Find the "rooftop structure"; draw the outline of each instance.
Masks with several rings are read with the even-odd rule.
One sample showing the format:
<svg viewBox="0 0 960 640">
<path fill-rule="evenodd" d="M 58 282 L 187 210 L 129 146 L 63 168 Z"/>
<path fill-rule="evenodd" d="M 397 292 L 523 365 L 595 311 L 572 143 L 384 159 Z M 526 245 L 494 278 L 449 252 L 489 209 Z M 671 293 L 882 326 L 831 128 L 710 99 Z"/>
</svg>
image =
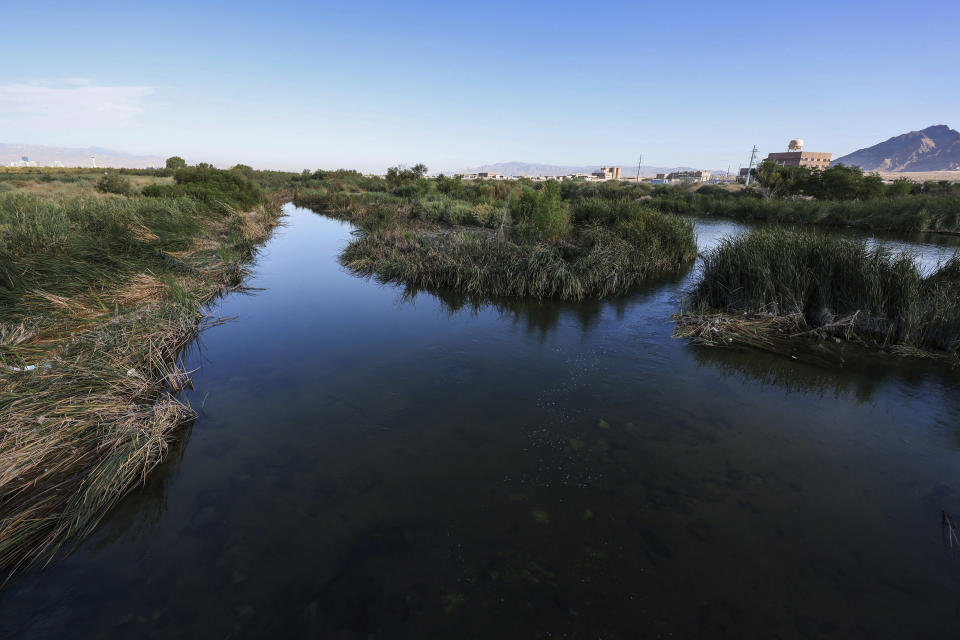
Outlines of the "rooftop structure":
<svg viewBox="0 0 960 640">
<path fill-rule="evenodd" d="M 592 177 L 601 180 L 620 180 L 621 176 L 621 171 L 620 167 L 601 167 L 599 170 L 592 173 Z"/>
<path fill-rule="evenodd" d="M 789 142 L 788 151 L 771 153 L 767 156 L 766 161 L 773 162 L 778 165 L 787 167 L 798 166 L 821 170 L 828 168 L 832 154 L 824 152 L 817 152 L 803 151 L 803 140 L 799 139 L 794 139 Z"/>
<path fill-rule="evenodd" d="M 659 173 L 651 182 L 655 184 L 665 184 L 685 182 L 696 183 L 704 183 L 709 181 L 712 173 L 708 171 L 696 170 L 698 171 L 679 171 L 668 173 Z"/>
</svg>

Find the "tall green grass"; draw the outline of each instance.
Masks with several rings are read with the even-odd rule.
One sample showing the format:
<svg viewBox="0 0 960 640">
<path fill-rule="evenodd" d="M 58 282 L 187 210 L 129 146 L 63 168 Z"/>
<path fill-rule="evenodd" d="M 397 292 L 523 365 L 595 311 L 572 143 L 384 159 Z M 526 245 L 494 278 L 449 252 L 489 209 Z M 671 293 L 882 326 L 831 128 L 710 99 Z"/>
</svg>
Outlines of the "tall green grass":
<svg viewBox="0 0 960 640">
<path fill-rule="evenodd" d="M 924 276 L 914 256 L 859 241 L 816 233 L 762 229 L 721 241 L 718 246 L 704 255 L 702 273 L 690 296 L 695 309 L 701 312 L 758 312 L 776 317 L 795 316 L 811 328 L 842 326 L 849 336 L 884 347 L 901 346 L 947 351 L 956 355 L 960 349 L 960 256 L 956 255 L 932 273 Z"/>
<path fill-rule="evenodd" d="M 575 200 L 564 200 L 564 188 L 556 182 L 521 184 L 441 178 L 431 181 L 416 176 L 404 181 L 395 176 L 396 189 L 343 191 L 341 176 L 324 181 L 310 180 L 311 188 L 295 191 L 294 202 L 324 214 L 352 221 L 364 232 L 342 252 L 341 262 L 354 272 L 418 289 L 445 290 L 476 300 L 524 297 L 575 300 L 624 293 L 651 275 L 674 271 L 694 260 L 696 247 L 691 223 L 658 212 L 630 197 L 644 189 L 616 187 L 568 190 Z M 361 182 L 354 175 L 350 180 L 357 187 Z"/>
<path fill-rule="evenodd" d="M 651 211 L 616 228 L 593 224 L 577 227 L 563 243 L 533 242 L 504 237 L 492 232 L 461 230 L 413 230 L 400 227 L 366 233 L 348 245 L 341 255 L 341 263 L 355 273 L 375 277 L 382 282 L 395 282 L 427 290 L 452 289 L 472 298 L 489 299 L 513 297 L 551 298 L 574 300 L 625 293 L 650 276 L 674 271 L 691 262 L 696 254 L 692 225 Z"/>
<path fill-rule="evenodd" d="M 12 572 L 52 556 L 64 544 L 88 534 L 116 501 L 139 484 L 163 458 L 177 428 L 189 421 L 194 413 L 173 396 L 189 379 L 176 363 L 177 356 L 196 334 L 204 305 L 242 278 L 245 264 L 276 221 L 279 210 L 260 199 L 242 212 L 231 205 L 251 202 L 257 187 L 209 172 L 211 179 L 202 190 L 218 194 L 214 203 L 201 196 L 64 198 L 0 194 L 0 426 L 0 569 Z"/>
</svg>

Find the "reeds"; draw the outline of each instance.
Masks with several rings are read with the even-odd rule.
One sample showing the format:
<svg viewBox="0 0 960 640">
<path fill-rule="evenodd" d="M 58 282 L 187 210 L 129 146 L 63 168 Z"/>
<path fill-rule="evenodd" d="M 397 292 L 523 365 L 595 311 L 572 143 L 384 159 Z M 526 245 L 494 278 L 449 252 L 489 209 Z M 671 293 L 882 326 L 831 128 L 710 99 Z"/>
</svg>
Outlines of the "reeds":
<svg viewBox="0 0 960 640">
<path fill-rule="evenodd" d="M 652 213 L 626 226 L 614 229 L 595 224 L 577 228 L 561 242 L 524 241 L 502 236 L 492 231 L 457 229 L 395 227 L 387 230 L 364 233 L 344 250 L 340 258 L 343 265 L 357 274 L 376 277 L 380 282 L 393 282 L 427 290 L 452 289 L 464 295 L 487 299 L 513 297 L 551 298 L 573 300 L 625 293 L 650 276 L 673 271 L 691 262 L 696 254 L 692 227 L 686 222 Z"/>
<path fill-rule="evenodd" d="M 193 411 L 174 397 L 190 380 L 178 365 L 177 356 L 200 330 L 203 305 L 238 282 L 257 242 L 263 241 L 278 218 L 277 205 L 259 205 L 242 214 L 222 202 L 213 207 L 193 198 L 149 198 L 55 199 L 0 195 L 0 569 L 9 574 L 51 557 L 65 544 L 88 534 L 117 501 L 140 484 L 163 457 L 177 429 L 193 419 Z"/>
<path fill-rule="evenodd" d="M 731 341 L 762 346 L 771 340 L 802 335 L 837 338 L 888 349 L 940 351 L 955 356 L 960 352 L 960 256 L 955 256 L 926 277 L 913 256 L 906 253 L 894 253 L 883 247 L 818 233 L 763 229 L 723 240 L 717 247 L 705 254 L 701 276 L 688 297 L 693 313 L 682 316 L 678 334 L 705 342 L 719 343 Z M 785 321 L 791 330 L 783 332 Z"/>
<path fill-rule="evenodd" d="M 539 189 L 494 183 L 466 183 L 456 180 L 425 181 L 437 190 L 409 197 L 383 191 L 343 190 L 347 178 L 355 188 L 359 179 L 347 177 L 312 183 L 311 188 L 296 192 L 294 203 L 356 224 L 363 233 L 341 253 L 341 262 L 353 272 L 387 282 L 401 283 L 415 289 L 448 290 L 475 300 L 527 297 L 572 300 L 625 293 L 650 276 L 677 270 L 695 259 L 696 245 L 691 223 L 656 211 L 628 197 L 632 189 L 610 189 L 589 191 L 593 198 L 573 210 L 592 212 L 568 223 L 569 204 L 563 200 L 561 187 L 553 181 L 539 185 Z"/>
<path fill-rule="evenodd" d="M 811 224 L 832 227 L 847 227 L 871 230 L 909 232 L 926 231 L 960 233 L 960 197 L 941 195 L 912 195 L 895 198 L 882 198 L 862 200 L 767 199 L 735 193 L 723 196 L 677 193 L 656 197 L 651 202 L 660 210 L 673 213 L 717 215 L 739 219 L 797 224 Z"/>
</svg>

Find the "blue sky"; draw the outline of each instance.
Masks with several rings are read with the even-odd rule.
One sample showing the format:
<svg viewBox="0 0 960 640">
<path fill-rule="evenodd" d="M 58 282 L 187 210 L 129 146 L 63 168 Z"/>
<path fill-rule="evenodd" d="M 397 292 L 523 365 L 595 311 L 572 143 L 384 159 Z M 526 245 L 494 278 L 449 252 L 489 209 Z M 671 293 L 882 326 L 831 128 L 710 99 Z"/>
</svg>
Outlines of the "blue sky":
<svg viewBox="0 0 960 640">
<path fill-rule="evenodd" d="M 805 138 L 808 149 L 843 154 L 897 134 L 939 123 L 960 128 L 960 2 L 651 3 L 637 2 L 318 3 L 276 2 L 38 2 L 3 3 L 3 61 L 0 70 L 0 142 L 109 147 L 136 153 L 184 156 L 187 160 L 291 169 L 344 166 L 377 171 L 390 165 L 423 162 L 433 170 L 455 170 L 486 163 L 515 160 L 561 164 L 632 164 L 642 151 L 645 164 L 723 169 L 746 164 L 753 143 L 764 153 L 781 150 L 792 136 Z"/>
</svg>

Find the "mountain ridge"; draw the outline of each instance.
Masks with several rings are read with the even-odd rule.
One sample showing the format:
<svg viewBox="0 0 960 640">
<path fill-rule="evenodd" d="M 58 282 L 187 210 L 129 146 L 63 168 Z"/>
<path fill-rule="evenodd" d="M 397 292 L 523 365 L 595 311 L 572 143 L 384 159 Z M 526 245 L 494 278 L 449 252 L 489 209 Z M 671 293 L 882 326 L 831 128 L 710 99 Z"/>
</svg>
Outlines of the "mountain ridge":
<svg viewBox="0 0 960 640">
<path fill-rule="evenodd" d="M 834 160 L 831 165 L 840 164 L 859 167 L 866 171 L 910 172 L 931 171 L 947 171 L 960 169 L 960 133 L 946 125 L 933 125 L 921 130 L 908 132 L 869 147 L 863 148 Z"/>
<path fill-rule="evenodd" d="M 43 166 L 52 166 L 54 162 L 60 162 L 66 167 L 91 167 L 90 156 L 94 156 L 98 167 L 131 168 L 164 167 L 165 159 L 158 156 L 148 155 L 137 155 L 100 147 L 61 147 L 31 144 L 0 143 L 0 166 L 7 166 L 12 162 L 18 161 L 25 156 Z"/>
</svg>

